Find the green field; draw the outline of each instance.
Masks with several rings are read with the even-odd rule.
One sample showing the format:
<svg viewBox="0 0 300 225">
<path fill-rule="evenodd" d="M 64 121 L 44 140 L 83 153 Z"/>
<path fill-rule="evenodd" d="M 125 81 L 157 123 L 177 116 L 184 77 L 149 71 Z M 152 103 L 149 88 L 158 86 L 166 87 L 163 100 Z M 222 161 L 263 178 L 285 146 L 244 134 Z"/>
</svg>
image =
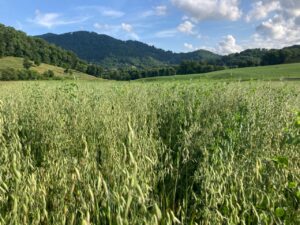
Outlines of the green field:
<svg viewBox="0 0 300 225">
<path fill-rule="evenodd" d="M 270 66 L 258 67 L 241 68 L 235 69 L 230 69 L 203 74 L 185 75 L 180 75 L 165 77 L 159 77 L 140 79 L 146 81 L 162 81 L 167 80 L 165 81 L 176 80 L 199 80 L 197 79 L 206 80 L 238 80 L 242 81 L 253 80 L 291 80 L 293 81 L 300 80 L 300 63 L 296 63 L 292 64 L 286 64 Z"/>
<path fill-rule="evenodd" d="M 40 82 L 0 82 L 0 224 L 112 224 L 144 225 L 163 224 L 300 224 L 300 86 L 289 82 L 181 82 L 148 82 L 46 81 Z"/>
<path fill-rule="evenodd" d="M 42 74 L 43 73 L 49 70 L 51 70 L 54 72 L 56 77 L 64 78 L 69 79 L 74 79 L 92 80 L 96 79 L 95 77 L 76 71 L 72 70 L 73 74 L 72 75 L 68 75 L 64 73 L 64 69 L 60 67 L 55 66 L 42 63 L 40 66 L 33 66 L 31 69 L 36 71 Z M 2 57 L 4 58 L 0 58 L 0 69 L 10 68 L 19 69 L 24 69 L 23 64 L 23 58 L 13 57 Z"/>
</svg>

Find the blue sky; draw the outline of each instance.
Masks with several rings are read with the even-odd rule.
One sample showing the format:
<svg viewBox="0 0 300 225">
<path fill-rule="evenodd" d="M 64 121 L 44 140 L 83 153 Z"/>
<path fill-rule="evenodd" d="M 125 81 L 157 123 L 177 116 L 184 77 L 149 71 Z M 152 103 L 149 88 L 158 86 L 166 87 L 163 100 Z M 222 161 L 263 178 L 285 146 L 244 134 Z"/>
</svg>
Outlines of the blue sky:
<svg viewBox="0 0 300 225">
<path fill-rule="evenodd" d="M 207 49 L 222 54 L 227 54 L 241 51 L 248 48 L 277 48 L 300 43 L 300 0 L 294 0 L 104 0 L 100 1 L 91 0 L 0 0 L 0 23 L 17 28 L 31 35 L 36 35 L 50 32 L 55 33 L 61 33 L 81 30 L 92 31 L 109 35 L 119 39 L 126 40 L 131 39 L 138 40 L 157 47 L 177 52 L 185 52 L 200 49 Z"/>
</svg>

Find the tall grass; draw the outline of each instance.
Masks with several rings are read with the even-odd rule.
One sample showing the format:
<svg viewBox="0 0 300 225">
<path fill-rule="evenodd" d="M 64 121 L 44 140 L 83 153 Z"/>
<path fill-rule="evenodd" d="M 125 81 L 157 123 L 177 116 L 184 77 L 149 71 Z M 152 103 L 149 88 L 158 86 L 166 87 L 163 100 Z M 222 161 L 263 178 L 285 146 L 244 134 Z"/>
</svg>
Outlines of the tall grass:
<svg viewBox="0 0 300 225">
<path fill-rule="evenodd" d="M 185 84 L 173 83 L 158 84 L 70 82 L 33 82 L 29 83 L 8 83 L 0 88 L 0 224 L 163 224 L 300 224 L 300 218 L 300 94 L 298 89 L 283 85 L 255 84 L 225 84 L 219 83 Z"/>
</svg>

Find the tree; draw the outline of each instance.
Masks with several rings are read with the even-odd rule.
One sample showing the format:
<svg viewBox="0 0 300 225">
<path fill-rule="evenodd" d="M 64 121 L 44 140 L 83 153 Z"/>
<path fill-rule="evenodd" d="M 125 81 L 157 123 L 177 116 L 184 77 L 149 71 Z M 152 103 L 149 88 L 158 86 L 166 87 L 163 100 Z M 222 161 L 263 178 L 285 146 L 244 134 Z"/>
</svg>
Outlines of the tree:
<svg viewBox="0 0 300 225">
<path fill-rule="evenodd" d="M 31 69 L 29 68 L 33 66 L 33 65 L 28 58 L 24 58 L 23 65 L 24 68 L 27 69 Z"/>
<path fill-rule="evenodd" d="M 55 75 L 53 71 L 51 70 L 49 70 L 45 72 L 42 74 L 43 76 L 49 78 L 53 78 Z"/>
<path fill-rule="evenodd" d="M 41 60 L 38 56 L 34 61 L 34 63 L 36 66 L 40 66 L 41 62 Z"/>
</svg>

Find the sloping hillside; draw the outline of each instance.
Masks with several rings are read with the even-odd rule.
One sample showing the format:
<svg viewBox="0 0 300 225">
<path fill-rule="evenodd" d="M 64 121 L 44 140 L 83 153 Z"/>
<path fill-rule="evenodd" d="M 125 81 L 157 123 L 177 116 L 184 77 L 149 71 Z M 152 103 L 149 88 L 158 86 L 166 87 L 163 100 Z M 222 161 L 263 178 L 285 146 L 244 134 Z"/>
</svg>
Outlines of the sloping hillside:
<svg viewBox="0 0 300 225">
<path fill-rule="evenodd" d="M 4 26 L 5 25 L 0 24 L 0 58 L 4 56 L 11 56 L 18 57 L 27 58 L 33 61 L 37 65 L 43 63 L 55 66 L 72 69 L 86 73 L 96 76 L 100 76 L 101 72 L 101 68 L 94 65 L 90 65 L 86 62 L 80 59 L 72 52 L 61 48 L 51 44 L 42 39 L 28 36 L 24 33 L 13 28 Z"/>
<path fill-rule="evenodd" d="M 49 33 L 41 36 L 36 36 L 63 48 L 74 52 L 82 59 L 92 62 L 99 63 L 103 66 L 108 67 L 135 66 L 140 68 L 144 68 L 172 64 L 178 64 L 184 60 L 210 60 L 212 61 L 220 59 L 220 56 L 205 50 L 201 50 L 189 53 L 174 53 L 170 51 L 165 51 L 138 41 L 122 41 L 106 35 L 99 34 L 92 32 L 78 31 L 80 32 L 74 32 L 57 35 Z"/>
<path fill-rule="evenodd" d="M 56 77 L 71 79 L 81 79 L 86 80 L 97 79 L 96 77 L 80 72 L 73 70 L 72 69 L 72 74 L 67 74 L 63 71 L 66 69 L 60 67 L 42 63 L 38 66 L 33 66 L 31 69 L 41 74 L 49 70 L 53 71 Z M 9 68 L 20 69 L 24 69 L 23 66 L 23 58 L 17 57 L 2 57 L 4 58 L 0 58 L 0 70 L 3 69 Z"/>
</svg>

